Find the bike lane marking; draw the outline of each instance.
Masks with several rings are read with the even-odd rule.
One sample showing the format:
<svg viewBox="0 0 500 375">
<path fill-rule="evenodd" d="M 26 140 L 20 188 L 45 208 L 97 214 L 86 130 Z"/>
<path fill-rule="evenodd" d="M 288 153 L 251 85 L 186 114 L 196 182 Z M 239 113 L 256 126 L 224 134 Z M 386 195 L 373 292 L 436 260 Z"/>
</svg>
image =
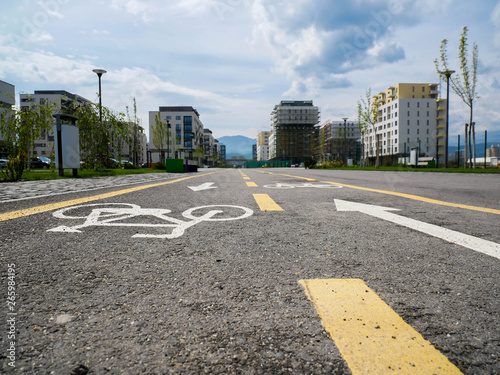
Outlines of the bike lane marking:
<svg viewBox="0 0 500 375">
<path fill-rule="evenodd" d="M 198 177 L 201 177 L 216 173 L 221 173 L 218 171 L 216 172 L 212 172 L 201 175 L 189 176 L 174 180 L 157 183 L 135 187 L 97 195 L 88 197 L 75 199 L 51 204 L 44 205 L 16 211 L 0 214 L 0 222 L 41 213 L 75 205 L 108 198 L 130 193 L 155 187 L 171 184 Z"/>
<path fill-rule="evenodd" d="M 371 373 L 378 374 L 392 372 L 408 374 L 461 374 L 460 370 L 409 325 L 360 279 L 312 279 L 299 281 L 315 308 L 322 321 L 324 328 L 330 335 L 354 375 Z"/>
<path fill-rule="evenodd" d="M 446 206 L 471 210 L 496 214 L 500 214 L 500 210 L 497 209 L 481 207 L 443 201 L 438 200 L 405 193 L 368 188 L 328 181 L 320 181 L 323 183 L 341 186 L 349 188 L 372 192 L 389 195 L 392 195 L 414 200 L 426 202 L 428 203 Z"/>
<path fill-rule="evenodd" d="M 149 228 L 172 229 L 171 233 L 154 234 L 142 233 L 135 233 L 131 238 L 151 238 L 170 239 L 177 238 L 183 235 L 187 229 L 204 221 L 212 222 L 217 221 L 227 221 L 243 219 L 253 215 L 253 210 L 242 206 L 226 205 L 212 205 L 196 207 L 186 210 L 181 215 L 189 220 L 182 220 L 168 215 L 173 211 L 163 208 L 158 209 L 150 208 L 143 208 L 138 205 L 129 203 L 94 203 L 67 207 L 63 208 L 53 213 L 54 217 L 61 219 L 84 220 L 83 223 L 72 226 L 63 225 L 47 230 L 47 232 L 72 233 L 81 233 L 83 228 L 94 227 L 134 227 L 147 229 Z M 224 212 L 224 209 L 236 209 L 244 212 L 237 216 L 218 216 Z M 83 210 L 87 211 L 92 210 L 84 214 L 81 213 L 76 216 L 67 213 L 76 210 Z M 205 214 L 195 215 L 193 211 L 208 210 Z M 157 219 L 156 222 L 147 222 L 150 217 Z M 129 219 L 136 219 L 140 217 L 141 221 L 134 220 L 133 222 L 127 221 Z"/>
</svg>

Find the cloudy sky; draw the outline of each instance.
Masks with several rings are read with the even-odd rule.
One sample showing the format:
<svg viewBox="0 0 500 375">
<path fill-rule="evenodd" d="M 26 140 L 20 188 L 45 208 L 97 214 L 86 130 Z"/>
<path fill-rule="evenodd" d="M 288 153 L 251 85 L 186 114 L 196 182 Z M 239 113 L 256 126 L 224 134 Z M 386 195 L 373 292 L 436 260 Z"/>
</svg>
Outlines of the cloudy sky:
<svg viewBox="0 0 500 375">
<path fill-rule="evenodd" d="M 270 129 L 270 111 L 283 99 L 312 100 L 321 109 L 321 123 L 346 117 L 356 120 L 357 102 L 370 86 L 374 94 L 400 82 L 439 82 L 433 61 L 438 56 L 441 39 L 449 39 L 450 66 L 458 71 L 457 48 L 462 28 L 468 25 L 470 45 L 475 42 L 479 49 L 478 101 L 474 111 L 478 131 L 500 130 L 500 2 L 495 0 L 286 0 L 69 0 L 3 0 L 0 16 L 0 79 L 15 85 L 17 93 L 32 93 L 36 90 L 65 90 L 98 101 L 98 79 L 91 69 L 102 68 L 107 70 L 102 82 L 103 105 L 120 112 L 132 104 L 135 96 L 142 125 L 148 129 L 148 112 L 161 106 L 186 105 L 197 109 L 206 128 L 210 128 L 216 138 L 228 135 L 244 135 L 254 138 L 259 131 Z M 454 95 L 451 102 L 450 134 L 458 134 L 468 120 L 468 108 Z"/>
</svg>

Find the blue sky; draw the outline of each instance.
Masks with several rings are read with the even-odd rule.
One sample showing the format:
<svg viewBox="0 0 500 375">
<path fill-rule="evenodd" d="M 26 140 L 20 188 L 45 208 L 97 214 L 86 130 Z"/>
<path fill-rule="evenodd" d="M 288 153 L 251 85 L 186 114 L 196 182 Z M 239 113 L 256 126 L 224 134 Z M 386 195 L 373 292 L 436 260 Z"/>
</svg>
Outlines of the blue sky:
<svg viewBox="0 0 500 375">
<path fill-rule="evenodd" d="M 293 0 L 108 0 L 42 0 L 38 1 L 3 0 L 0 18 L 0 79 L 15 85 L 17 93 L 32 93 L 36 90 L 66 90 L 97 102 L 98 80 L 92 69 L 102 68 L 108 71 L 102 79 L 103 105 L 120 112 L 132 104 L 135 96 L 142 125 L 148 129 L 148 112 L 168 105 L 189 105 L 197 109 L 206 128 L 210 128 L 216 137 L 235 135 L 254 137 L 260 131 L 269 129 L 271 112 L 275 104 L 284 99 L 311 100 L 321 109 L 321 124 L 329 119 L 357 118 L 357 102 L 370 86 L 374 94 L 400 82 L 439 82 L 433 61 L 438 56 L 441 39 L 449 39 L 450 66 L 458 71 L 457 50 L 462 27 L 469 26 L 469 44 L 475 42 L 479 48 L 478 100 L 475 109 L 476 130 L 500 131 L 500 2 L 491 0 L 466 1 L 442 0 Z M 468 108 L 452 93 L 450 108 L 450 134 L 458 134 L 468 120 Z"/>
</svg>

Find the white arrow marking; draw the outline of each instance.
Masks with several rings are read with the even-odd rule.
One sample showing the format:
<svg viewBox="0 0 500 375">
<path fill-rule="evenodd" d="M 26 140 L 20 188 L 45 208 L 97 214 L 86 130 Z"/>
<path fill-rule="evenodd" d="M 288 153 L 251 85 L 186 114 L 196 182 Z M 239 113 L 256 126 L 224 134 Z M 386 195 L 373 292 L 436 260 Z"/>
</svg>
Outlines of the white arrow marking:
<svg viewBox="0 0 500 375">
<path fill-rule="evenodd" d="M 338 211 L 357 211 L 403 226 L 416 230 L 468 248 L 500 259 L 500 244 L 444 228 L 431 224 L 419 221 L 392 213 L 387 211 L 397 209 L 378 206 L 359 203 L 335 199 L 335 204 Z"/>
<path fill-rule="evenodd" d="M 204 183 L 198 186 L 189 186 L 187 187 L 194 191 L 200 191 L 205 190 L 218 188 L 215 186 L 211 186 L 215 183 L 213 182 L 206 182 L 208 183 Z"/>
</svg>

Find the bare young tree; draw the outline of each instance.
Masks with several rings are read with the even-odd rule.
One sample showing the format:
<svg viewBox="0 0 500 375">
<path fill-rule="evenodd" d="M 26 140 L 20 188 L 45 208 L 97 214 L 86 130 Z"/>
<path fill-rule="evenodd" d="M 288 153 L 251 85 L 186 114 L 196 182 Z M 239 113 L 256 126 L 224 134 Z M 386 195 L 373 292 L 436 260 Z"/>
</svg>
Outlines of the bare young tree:
<svg viewBox="0 0 500 375">
<path fill-rule="evenodd" d="M 155 124 L 152 128 L 153 134 L 153 143 L 156 148 L 160 150 L 160 154 L 161 162 L 164 163 L 165 161 L 165 146 L 168 147 L 167 142 L 167 135 L 169 131 L 167 123 L 162 121 L 161 122 L 160 113 L 155 115 Z"/>
<path fill-rule="evenodd" d="M 474 101 L 480 97 L 476 93 L 478 58 L 478 46 L 473 42 L 471 59 L 469 63 L 468 40 L 467 35 L 468 29 L 465 25 L 463 29 L 459 43 L 458 57 L 460 61 L 460 71 L 458 75 L 450 77 L 450 83 L 453 90 L 470 109 L 469 129 L 468 140 L 466 135 L 465 145 L 467 149 L 467 140 L 472 147 L 472 152 L 469 152 L 470 158 L 471 156 L 474 169 L 476 165 L 475 136 L 475 124 L 473 121 L 473 109 Z M 441 43 L 440 50 L 440 59 L 435 59 L 434 62 L 438 73 L 441 79 L 446 79 L 445 72 L 450 70 L 448 63 L 448 55 L 447 50 L 448 40 L 444 39 Z M 464 164 L 467 166 L 467 159 Z"/>
<path fill-rule="evenodd" d="M 368 134 L 367 130 L 371 129 L 375 138 L 376 156 L 376 160 L 375 167 L 379 168 L 380 164 L 379 145 L 379 138 L 376 132 L 376 126 L 378 111 L 378 104 L 376 100 L 372 102 L 371 88 L 368 88 L 365 95 L 365 98 L 361 98 L 357 103 L 358 115 L 358 125 L 363 134 Z"/>
</svg>

